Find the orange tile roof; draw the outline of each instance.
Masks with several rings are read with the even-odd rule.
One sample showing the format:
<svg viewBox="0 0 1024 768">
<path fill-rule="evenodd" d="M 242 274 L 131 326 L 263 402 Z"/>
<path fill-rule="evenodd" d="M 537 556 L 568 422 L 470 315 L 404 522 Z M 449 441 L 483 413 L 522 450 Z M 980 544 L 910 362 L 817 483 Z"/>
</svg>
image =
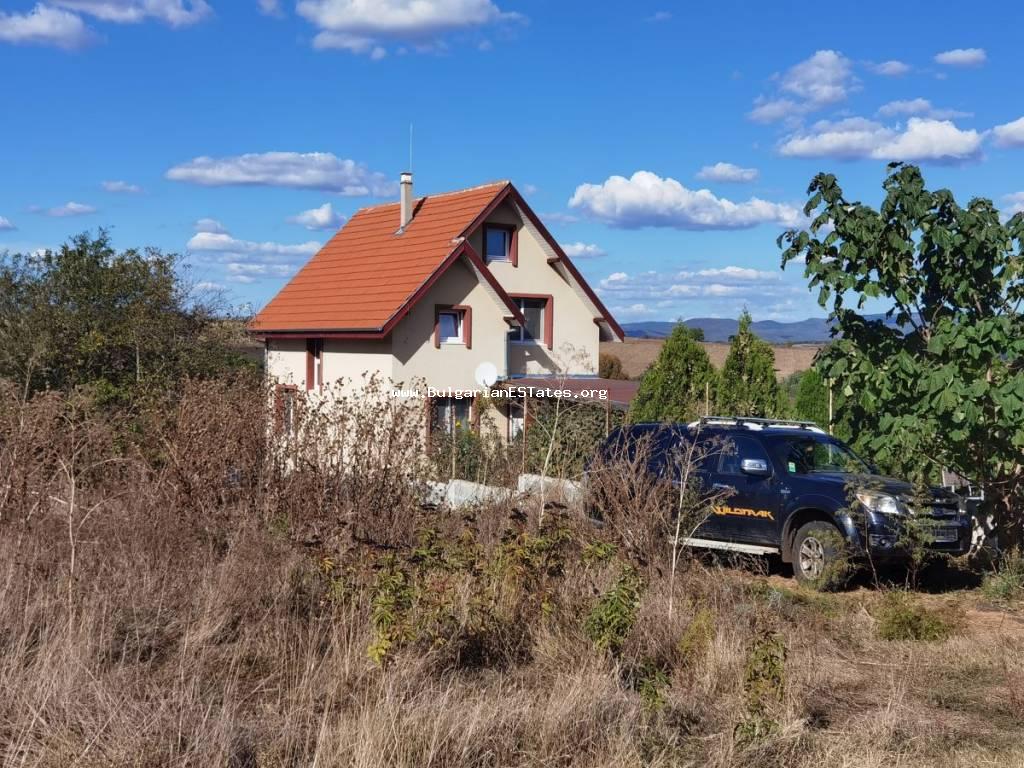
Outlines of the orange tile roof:
<svg viewBox="0 0 1024 768">
<path fill-rule="evenodd" d="M 398 202 L 360 209 L 345 225 L 289 282 L 252 321 L 249 329 L 256 333 L 278 331 L 379 331 L 409 302 L 460 244 L 455 240 L 509 184 L 503 181 L 464 190 L 420 198 L 415 202 L 413 219 L 402 234 L 396 234 L 400 215 Z"/>
</svg>

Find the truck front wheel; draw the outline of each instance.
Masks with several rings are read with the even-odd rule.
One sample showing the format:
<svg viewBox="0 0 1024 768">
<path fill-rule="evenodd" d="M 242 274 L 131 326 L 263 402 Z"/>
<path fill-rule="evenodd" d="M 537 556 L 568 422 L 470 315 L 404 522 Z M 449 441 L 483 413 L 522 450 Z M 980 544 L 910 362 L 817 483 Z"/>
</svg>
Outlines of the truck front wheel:
<svg viewBox="0 0 1024 768">
<path fill-rule="evenodd" d="M 792 557 L 794 575 L 799 583 L 819 589 L 835 588 L 843 583 L 848 575 L 849 569 L 842 535 L 834 525 L 823 521 L 812 521 L 802 526 L 797 532 L 793 540 Z"/>
</svg>

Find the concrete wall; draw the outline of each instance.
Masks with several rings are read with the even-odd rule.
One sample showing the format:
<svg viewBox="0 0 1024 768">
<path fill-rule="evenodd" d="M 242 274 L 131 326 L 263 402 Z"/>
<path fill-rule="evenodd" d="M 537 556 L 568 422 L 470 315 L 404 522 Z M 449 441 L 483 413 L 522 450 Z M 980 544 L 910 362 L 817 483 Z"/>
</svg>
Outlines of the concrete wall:
<svg viewBox="0 0 1024 768">
<path fill-rule="evenodd" d="M 518 226 L 518 266 L 501 262 L 490 262 L 489 267 L 502 287 L 511 294 L 550 294 L 553 298 L 553 343 L 551 351 L 540 341 L 510 344 L 509 366 L 511 374 L 543 374 L 548 373 L 597 374 L 600 334 L 593 311 L 581 298 L 574 287 L 557 268 L 548 263 L 548 258 L 554 255 L 553 250 L 531 225 L 522 221 L 512 205 L 504 203 L 486 221 Z M 483 227 L 469 237 L 471 246 L 483 256 Z"/>
</svg>

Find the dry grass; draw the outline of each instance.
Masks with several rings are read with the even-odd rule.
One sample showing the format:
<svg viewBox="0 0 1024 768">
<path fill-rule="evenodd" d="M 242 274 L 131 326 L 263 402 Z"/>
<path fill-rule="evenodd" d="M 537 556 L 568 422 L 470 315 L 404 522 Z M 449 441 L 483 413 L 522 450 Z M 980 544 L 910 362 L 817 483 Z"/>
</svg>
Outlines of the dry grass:
<svg viewBox="0 0 1024 768">
<path fill-rule="evenodd" d="M 602 342 L 600 352 L 617 356 L 621 362 L 626 376 L 632 379 L 638 379 L 656 359 L 664 342 L 662 339 L 641 339 L 627 338 L 624 343 Z M 810 369 L 814 358 L 822 345 L 806 344 L 797 345 L 773 345 L 777 378 L 781 380 L 796 372 Z M 719 370 L 723 367 L 730 345 L 726 343 L 705 342 L 701 344 L 707 352 L 713 366 Z"/>
<path fill-rule="evenodd" d="M 5 397 L 0 417 L 0 766 L 366 766 L 1011 766 L 1024 764 L 1024 625 L 1016 608 L 983 606 L 972 592 L 910 597 L 959 620 L 949 637 L 933 642 L 880 640 L 875 616 L 884 596 L 868 589 L 834 596 L 808 593 L 775 576 L 687 560 L 675 584 L 645 536 L 642 559 L 635 559 L 619 533 L 594 528 L 568 515 L 494 507 L 470 515 L 422 512 L 409 499 L 398 424 L 355 476 L 317 454 L 317 439 L 291 448 L 287 457 L 265 451 L 261 397 L 236 385 L 192 387 L 174 407 L 125 424 L 55 395 L 23 407 Z M 594 606 L 628 567 L 642 585 L 617 651 L 597 649 L 583 627 Z M 776 638 L 786 650 L 781 669 L 753 663 L 765 638 Z M 394 640 L 378 665 L 367 653 L 384 633 Z M 752 722 L 763 730 L 756 738 L 738 738 Z"/>
</svg>

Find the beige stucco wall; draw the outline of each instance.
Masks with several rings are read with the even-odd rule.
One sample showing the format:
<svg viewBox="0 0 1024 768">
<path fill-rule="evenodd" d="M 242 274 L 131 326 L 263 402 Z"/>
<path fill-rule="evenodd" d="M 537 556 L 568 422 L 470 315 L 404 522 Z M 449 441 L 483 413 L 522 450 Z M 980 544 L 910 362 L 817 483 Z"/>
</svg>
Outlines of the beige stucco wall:
<svg viewBox="0 0 1024 768">
<path fill-rule="evenodd" d="M 509 344 L 509 368 L 511 374 L 567 373 L 576 375 L 597 373 L 600 333 L 593 311 L 581 298 L 574 287 L 557 268 L 548 263 L 548 258 L 554 254 L 538 232 L 531 225 L 522 223 L 516 210 L 506 202 L 488 218 L 489 222 L 518 226 L 518 266 L 503 262 L 490 262 L 489 267 L 500 284 L 509 294 L 550 294 L 553 298 L 553 342 L 551 351 L 542 342 Z M 470 237 L 471 246 L 483 256 L 482 227 Z"/>
<path fill-rule="evenodd" d="M 393 363 L 390 340 L 376 341 L 353 341 L 326 339 L 324 345 L 324 361 L 323 381 L 326 387 L 342 381 L 346 383 L 360 383 L 365 375 L 378 374 L 388 381 L 393 378 Z M 306 343 L 304 339 L 271 339 L 268 345 L 267 372 L 273 383 L 295 385 L 304 390 L 306 386 Z"/>
<path fill-rule="evenodd" d="M 475 371 L 482 362 L 492 362 L 500 377 L 505 374 L 505 351 L 508 327 L 503 318 L 509 311 L 498 303 L 478 281 L 472 270 L 459 260 L 449 269 L 396 327 L 392 334 L 395 381 L 411 384 L 418 379 L 424 379 L 428 385 L 437 388 L 476 389 Z M 439 349 L 434 346 L 433 337 L 436 305 L 465 305 L 472 308 L 472 348 L 459 344 L 442 344 Z"/>
<path fill-rule="evenodd" d="M 274 384 L 288 384 L 304 388 L 305 384 L 306 364 L 306 344 L 304 339 L 284 339 L 282 340 L 269 340 L 267 347 L 267 373 Z"/>
</svg>

